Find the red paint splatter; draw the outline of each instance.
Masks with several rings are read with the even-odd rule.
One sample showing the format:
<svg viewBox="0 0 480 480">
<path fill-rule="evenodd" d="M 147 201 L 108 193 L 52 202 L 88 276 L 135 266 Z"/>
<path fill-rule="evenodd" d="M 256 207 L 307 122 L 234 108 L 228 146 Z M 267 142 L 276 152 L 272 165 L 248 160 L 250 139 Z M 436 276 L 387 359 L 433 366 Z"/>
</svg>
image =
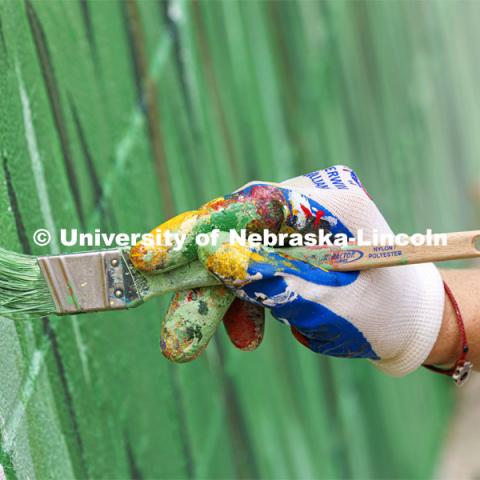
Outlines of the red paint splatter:
<svg viewBox="0 0 480 480">
<path fill-rule="evenodd" d="M 218 211 L 224 209 L 229 205 L 234 202 L 234 200 L 229 198 L 217 198 L 205 204 L 204 204 L 202 208 L 207 208 L 214 211 Z"/>
<path fill-rule="evenodd" d="M 301 208 L 306 217 L 309 218 L 313 216 L 312 212 L 306 207 L 304 205 L 300 205 Z"/>
<path fill-rule="evenodd" d="M 235 299 L 224 317 L 224 324 L 230 339 L 235 346 L 241 350 L 250 351 L 255 349 L 259 346 L 263 339 L 264 329 L 264 308 L 239 299 Z"/>
<path fill-rule="evenodd" d="M 316 227 L 320 225 L 321 220 L 324 215 L 324 211 L 320 210 L 318 211 L 317 211 L 315 215 L 314 226 Z"/>
<path fill-rule="evenodd" d="M 307 337 L 306 337 L 294 327 L 291 327 L 291 331 L 293 335 L 300 343 L 308 348 L 309 348 L 309 343 Z"/>
</svg>

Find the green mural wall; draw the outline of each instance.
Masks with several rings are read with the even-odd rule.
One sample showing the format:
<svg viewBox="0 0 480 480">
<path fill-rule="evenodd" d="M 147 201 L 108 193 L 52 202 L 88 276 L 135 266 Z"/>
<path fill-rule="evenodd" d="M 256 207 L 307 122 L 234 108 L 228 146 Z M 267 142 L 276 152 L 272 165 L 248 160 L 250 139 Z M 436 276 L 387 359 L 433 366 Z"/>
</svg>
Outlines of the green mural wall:
<svg viewBox="0 0 480 480">
<path fill-rule="evenodd" d="M 0 3 L 0 238 L 2 247 L 34 254 L 63 252 L 57 239 L 47 248 L 36 247 L 31 239 L 36 228 L 48 228 L 57 238 L 60 229 L 144 232 L 171 216 L 256 179 L 276 181 L 341 162 L 354 168 L 397 231 L 411 231 L 429 226 L 439 231 L 473 228 L 474 213 L 469 192 L 479 177 L 478 159 L 480 110 L 475 104 L 480 73 L 475 57 L 477 32 L 470 18 L 479 9 L 472 2 L 460 10 L 448 2 L 197 2 L 183 1 L 5 0 Z M 0 463 L 7 478 L 420 478 L 431 475 L 449 416 L 452 394 L 447 381 L 422 371 L 403 379 L 389 379 L 362 361 L 332 360 L 313 355 L 292 339 L 287 330 L 270 318 L 265 342 L 259 350 L 248 354 L 234 350 L 221 330 L 202 359 L 187 365 L 172 365 L 161 356 L 158 345 L 160 323 L 169 298 L 163 298 L 134 311 L 14 322 L 0 318 Z"/>
</svg>

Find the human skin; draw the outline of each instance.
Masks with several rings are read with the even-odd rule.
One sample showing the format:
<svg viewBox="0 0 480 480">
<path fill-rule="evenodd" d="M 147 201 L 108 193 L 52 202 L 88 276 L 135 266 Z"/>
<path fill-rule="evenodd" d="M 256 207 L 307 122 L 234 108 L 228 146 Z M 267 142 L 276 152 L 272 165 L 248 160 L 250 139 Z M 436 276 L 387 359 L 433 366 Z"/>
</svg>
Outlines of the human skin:
<svg viewBox="0 0 480 480">
<path fill-rule="evenodd" d="M 463 318 L 469 349 L 467 360 L 472 362 L 476 371 L 480 371 L 480 269 L 446 269 L 440 271 L 444 280 L 450 288 L 459 306 Z M 429 365 L 440 365 L 449 366 L 454 364 L 461 354 L 461 337 L 454 309 L 447 295 L 446 297 L 442 325 L 436 342 L 425 363 Z"/>
</svg>

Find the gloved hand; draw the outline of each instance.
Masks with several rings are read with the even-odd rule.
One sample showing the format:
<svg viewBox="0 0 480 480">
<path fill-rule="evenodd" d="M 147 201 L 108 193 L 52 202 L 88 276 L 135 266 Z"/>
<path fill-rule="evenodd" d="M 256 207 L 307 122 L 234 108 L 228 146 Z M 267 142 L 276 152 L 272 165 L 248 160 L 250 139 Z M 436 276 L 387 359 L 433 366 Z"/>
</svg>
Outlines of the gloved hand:
<svg viewBox="0 0 480 480">
<path fill-rule="evenodd" d="M 251 232 L 263 232 L 264 228 L 272 232 L 314 232 L 321 228 L 329 229 L 328 222 L 308 212 L 296 212 L 289 199 L 290 193 L 272 184 L 253 184 L 223 198 L 215 199 L 197 210 L 178 215 L 158 227 L 151 232 L 158 244 L 142 241 L 130 250 L 130 258 L 137 269 L 152 274 L 172 269 L 197 259 L 198 250 L 195 240 L 198 234 L 210 232 L 215 228 L 228 231 L 230 229 L 245 229 Z M 162 326 L 160 347 L 164 355 L 175 362 L 185 362 L 196 358 L 205 348 L 222 318 L 231 339 L 235 346 L 244 350 L 251 350 L 257 347 L 263 338 L 264 320 L 264 309 L 255 305 L 234 299 L 234 295 L 224 287 L 209 287 L 180 292 L 174 295 Z M 185 235 L 185 242 L 179 251 L 174 244 L 166 245 L 167 241 L 179 235 Z"/>
<path fill-rule="evenodd" d="M 181 255 L 161 247 L 149 249 L 143 245 L 132 248 L 132 260 L 137 267 L 150 270 L 169 268 L 199 257 L 206 267 L 238 298 L 270 309 L 274 317 L 290 325 L 297 339 L 315 352 L 342 357 L 369 358 L 379 368 L 392 375 L 403 375 L 417 368 L 426 359 L 434 344 L 441 324 L 444 300 L 443 284 L 439 273 L 433 264 L 393 267 L 357 272 L 340 272 L 326 271 L 260 247 L 251 248 L 221 243 L 216 246 L 198 247 L 190 241 Z M 173 225 L 189 235 L 214 229 L 246 228 L 258 231 L 268 228 L 274 232 L 288 231 L 311 232 L 322 228 L 335 234 L 343 233 L 353 238 L 359 229 L 363 230 L 364 238 L 370 238 L 374 230 L 381 234 L 392 231 L 352 170 L 340 165 L 289 180 L 280 184 L 251 183 L 225 199 L 206 206 L 203 210 L 188 213 Z M 168 221 L 161 229 L 172 228 Z"/>
</svg>

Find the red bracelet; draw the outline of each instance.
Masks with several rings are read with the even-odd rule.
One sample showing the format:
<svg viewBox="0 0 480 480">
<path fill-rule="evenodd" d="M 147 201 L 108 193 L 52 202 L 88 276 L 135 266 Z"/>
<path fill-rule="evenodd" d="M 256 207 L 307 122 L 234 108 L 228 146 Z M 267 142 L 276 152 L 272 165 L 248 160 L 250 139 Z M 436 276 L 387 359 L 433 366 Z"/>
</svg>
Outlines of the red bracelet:
<svg viewBox="0 0 480 480">
<path fill-rule="evenodd" d="M 462 351 L 460 356 L 452 368 L 445 369 L 430 365 L 424 365 L 424 367 L 432 371 L 452 377 L 455 382 L 458 386 L 462 386 L 468 379 L 473 366 L 471 362 L 467 361 L 466 358 L 469 348 L 465 330 L 463 318 L 458 304 L 451 290 L 445 282 L 443 282 L 445 291 L 453 307 L 460 332 L 462 345 Z"/>
</svg>

